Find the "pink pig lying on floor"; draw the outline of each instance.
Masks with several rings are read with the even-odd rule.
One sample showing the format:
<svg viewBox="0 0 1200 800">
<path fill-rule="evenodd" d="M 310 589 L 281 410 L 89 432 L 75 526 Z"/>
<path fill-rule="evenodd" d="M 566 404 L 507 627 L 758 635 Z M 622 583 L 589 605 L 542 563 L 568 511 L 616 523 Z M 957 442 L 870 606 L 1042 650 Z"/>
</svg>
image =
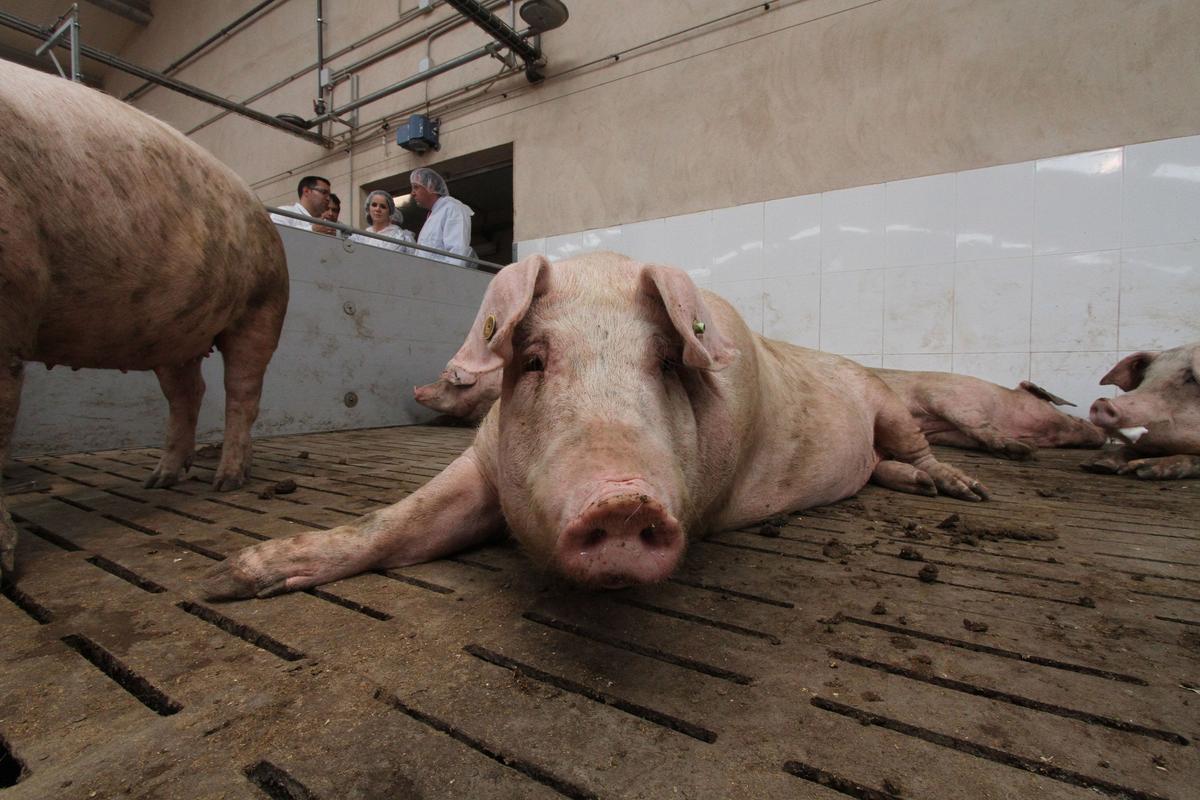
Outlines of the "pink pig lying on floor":
<svg viewBox="0 0 1200 800">
<path fill-rule="evenodd" d="M 1144 479 L 1200 478 L 1200 341 L 1162 352 L 1138 352 L 1124 358 L 1100 381 L 1102 385 L 1116 385 L 1126 393 L 1112 399 L 1099 398 L 1091 406 L 1090 419 L 1110 435 L 1126 443 L 1117 450 L 1108 450 L 1082 467 L 1090 471 L 1129 474 Z"/>
<path fill-rule="evenodd" d="M 917 372 L 874 368 L 874 373 L 884 380 L 903 401 L 930 443 L 973 449 L 982 449 L 1012 458 L 1025 458 L 1032 455 L 1037 447 L 1101 447 L 1106 437 L 1102 430 L 1089 422 L 1066 414 L 1054 406 L 1070 404 L 1029 381 L 1022 381 L 1015 390 L 970 376 L 938 372 Z"/>
<path fill-rule="evenodd" d="M 208 598 L 264 596 L 313 586 L 365 571 L 429 561 L 478 545 L 507 527 L 535 562 L 583 586 L 606 588 L 663 581 L 675 570 L 689 537 L 735 528 L 784 512 L 833 502 L 857 493 L 869 479 L 899 491 L 980 501 L 987 493 L 978 481 L 937 460 L 901 401 L 876 376 L 849 360 L 753 335 L 729 303 L 696 287 L 682 269 L 639 263 L 613 253 L 597 253 L 553 264 L 538 254 L 508 267 L 493 278 L 467 340 L 449 364 L 467 377 L 503 370 L 502 394 L 483 422 L 471 447 L 426 485 L 400 502 L 327 532 L 312 532 L 249 547 L 214 568 L 203 587 Z"/>
</svg>

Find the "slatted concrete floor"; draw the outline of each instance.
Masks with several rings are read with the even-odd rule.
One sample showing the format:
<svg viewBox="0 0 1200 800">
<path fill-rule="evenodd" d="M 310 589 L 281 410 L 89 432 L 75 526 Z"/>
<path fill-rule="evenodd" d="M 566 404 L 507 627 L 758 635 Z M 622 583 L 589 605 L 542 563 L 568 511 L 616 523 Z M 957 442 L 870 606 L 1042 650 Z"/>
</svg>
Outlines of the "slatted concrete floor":
<svg viewBox="0 0 1200 800">
<path fill-rule="evenodd" d="M 257 443 L 254 485 L 245 491 L 218 495 L 207 489 L 215 458 L 200 458 L 193 480 L 171 490 L 142 490 L 157 453 L 140 449 L 31 459 L 9 466 L 10 506 L 22 532 L 19 584 L 0 600 L 0 749 L 0 798 L 238 798 L 513 797 L 1196 798 L 1200 789 L 1200 481 L 1155 484 L 1081 473 L 1078 452 L 1045 453 L 1034 463 L 1013 463 L 947 449 L 941 454 L 989 483 L 996 499 L 981 505 L 904 496 L 869 487 L 854 499 L 789 518 L 785 526 L 725 533 L 693 546 L 678 577 L 663 586 L 598 594 L 575 591 L 534 572 L 516 549 L 503 543 L 437 563 L 345 580 L 310 593 L 228 604 L 198 603 L 188 592 L 212 562 L 254 541 L 337 524 L 405 496 L 469 444 L 469 430 L 415 427 L 268 439 Z M 264 500 L 259 491 L 289 477 L 299 489 Z M 956 512 L 957 526 L 937 527 Z"/>
</svg>

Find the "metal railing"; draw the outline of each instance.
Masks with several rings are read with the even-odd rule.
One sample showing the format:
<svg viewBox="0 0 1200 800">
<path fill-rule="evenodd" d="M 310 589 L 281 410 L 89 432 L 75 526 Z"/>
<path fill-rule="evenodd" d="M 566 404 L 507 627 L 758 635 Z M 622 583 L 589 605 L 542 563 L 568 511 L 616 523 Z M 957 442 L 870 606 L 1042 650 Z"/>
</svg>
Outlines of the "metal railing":
<svg viewBox="0 0 1200 800">
<path fill-rule="evenodd" d="M 422 251 L 450 258 L 459 263 L 450 263 L 451 266 L 482 271 L 494 274 L 505 266 L 474 257 L 461 255 L 451 252 L 378 234 L 369 230 L 357 229 L 341 223 L 316 218 L 284 209 L 266 206 L 266 210 L 271 214 L 298 220 L 312 224 L 334 229 L 338 239 L 349 244 L 348 237 L 354 235 L 370 238 L 393 244 L 398 244 L 414 251 Z M 421 256 L 422 252 L 415 252 L 414 255 Z"/>
</svg>

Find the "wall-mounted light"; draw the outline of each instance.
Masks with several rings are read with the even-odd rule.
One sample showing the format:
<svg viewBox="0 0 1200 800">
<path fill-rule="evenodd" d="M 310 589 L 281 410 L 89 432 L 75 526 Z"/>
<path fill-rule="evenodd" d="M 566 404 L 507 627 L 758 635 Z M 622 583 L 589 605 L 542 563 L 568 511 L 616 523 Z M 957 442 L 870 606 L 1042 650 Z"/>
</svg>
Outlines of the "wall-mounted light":
<svg viewBox="0 0 1200 800">
<path fill-rule="evenodd" d="M 527 0 L 519 9 L 520 16 L 534 32 L 539 33 L 557 28 L 567 21 L 569 14 L 567 7 L 559 0 Z"/>
<path fill-rule="evenodd" d="M 412 115 L 412 116 L 397 129 L 396 140 L 400 147 L 418 154 L 424 153 L 431 149 L 440 150 L 439 134 L 440 128 L 440 120 L 431 120 L 427 115 Z"/>
</svg>

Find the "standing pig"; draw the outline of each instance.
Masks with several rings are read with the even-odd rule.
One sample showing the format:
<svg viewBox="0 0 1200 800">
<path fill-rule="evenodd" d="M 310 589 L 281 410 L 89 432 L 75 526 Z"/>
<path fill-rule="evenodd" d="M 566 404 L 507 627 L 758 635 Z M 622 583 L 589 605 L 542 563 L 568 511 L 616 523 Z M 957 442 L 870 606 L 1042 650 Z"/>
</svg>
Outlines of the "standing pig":
<svg viewBox="0 0 1200 800">
<path fill-rule="evenodd" d="M 481 421 L 500 394 L 502 374 L 501 370 L 497 369 L 477 376 L 465 374 L 449 363 L 436 381 L 419 387 L 414 387 L 414 398 L 423 405 L 447 415 L 473 422 Z"/>
<path fill-rule="evenodd" d="M 155 371 L 170 407 L 165 451 L 145 486 L 166 487 L 181 479 L 192 461 L 196 423 L 204 388 L 199 364 L 215 345 L 222 353 L 225 368 L 226 424 L 222 456 L 213 483 L 219 491 L 243 485 L 250 465 L 250 428 L 257 415 L 264 371 L 277 343 L 288 300 L 288 275 L 280 238 L 258 200 L 232 171 L 170 127 L 108 96 L 74 83 L 0 60 L 0 190 L 4 211 L 0 227 L 0 463 L 4 461 L 16 418 L 24 361 L 40 361 L 47 365 Z M 0 577 L 13 572 L 16 531 L 0 500 Z"/>
<path fill-rule="evenodd" d="M 1085 420 L 1073 417 L 1058 410 L 1055 405 L 1074 405 L 1027 381 L 1022 381 L 1017 389 L 1010 389 L 974 377 L 947 373 L 873 369 L 874 373 L 884 380 L 903 401 L 930 443 L 973 449 L 983 449 L 1018 460 L 1031 456 L 1037 447 L 1101 447 L 1106 437 L 1102 430 Z"/>
<path fill-rule="evenodd" d="M 1126 444 L 1116 450 L 1106 451 L 1082 468 L 1090 471 L 1126 474 L 1132 473 L 1142 479 L 1200 478 L 1200 341 L 1162 352 L 1138 352 L 1124 358 L 1099 382 L 1103 385 L 1115 385 L 1127 393 L 1113 399 L 1097 398 L 1090 410 L 1090 420 Z"/>
<path fill-rule="evenodd" d="M 847 359 L 764 339 L 752 333 L 726 300 L 698 289 L 680 269 L 642 264 L 612 253 L 597 253 L 554 264 L 537 254 L 508 267 L 494 277 L 466 341 L 449 364 L 467 377 L 503 369 L 501 396 L 483 422 L 471 447 L 426 485 L 400 502 L 330 531 L 308 533 L 247 548 L 214 568 L 203 589 L 209 598 L 264 596 L 320 584 L 371 569 L 415 564 L 461 551 L 508 527 L 536 563 L 586 587 L 610 588 L 663 581 L 675 570 L 689 537 L 742 526 L 780 513 L 833 502 L 856 493 L 870 479 L 900 491 L 978 500 L 987 496 L 979 482 L 936 460 L 904 406 L 882 381 Z"/>
</svg>

